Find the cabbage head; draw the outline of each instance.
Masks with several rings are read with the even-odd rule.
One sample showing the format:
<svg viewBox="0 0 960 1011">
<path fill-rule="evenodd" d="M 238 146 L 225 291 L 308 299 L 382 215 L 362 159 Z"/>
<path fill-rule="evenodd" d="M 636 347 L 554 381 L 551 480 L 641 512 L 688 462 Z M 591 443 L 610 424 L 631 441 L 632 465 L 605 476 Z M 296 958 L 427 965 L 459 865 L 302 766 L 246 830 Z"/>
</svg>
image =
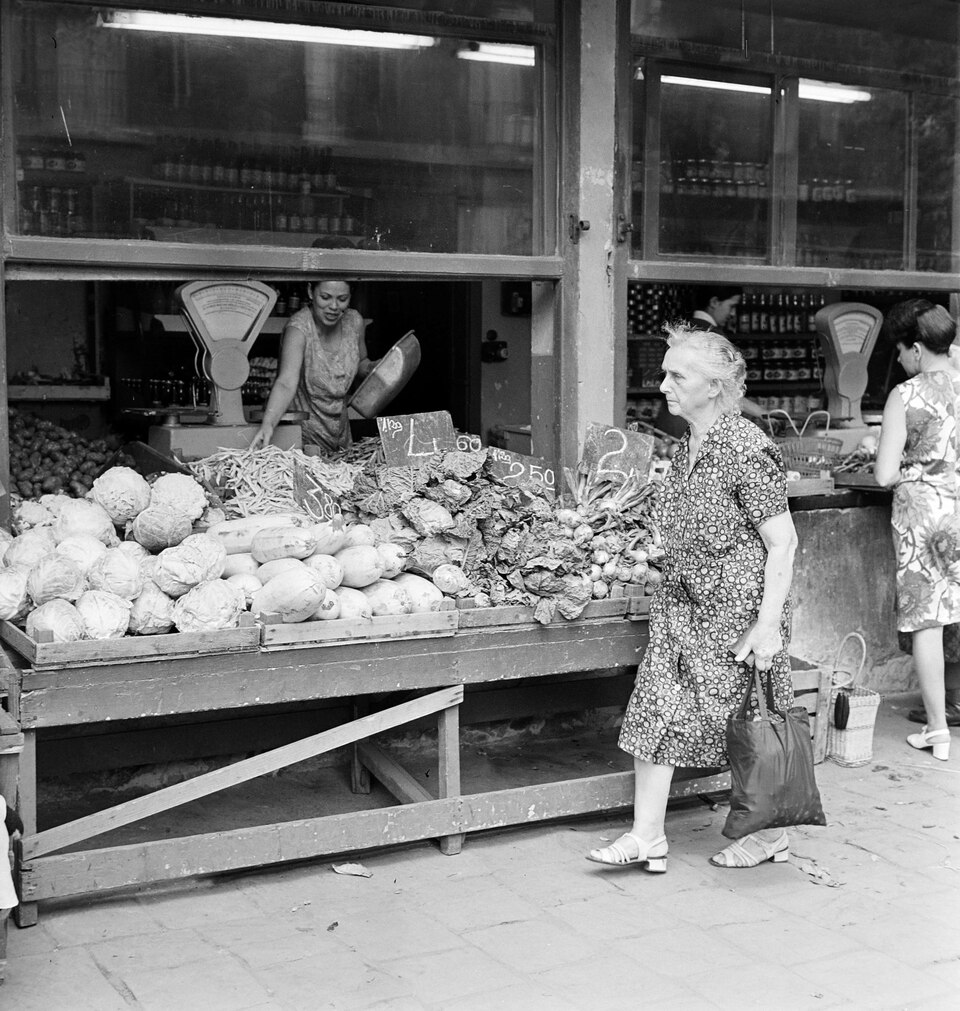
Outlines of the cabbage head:
<svg viewBox="0 0 960 1011">
<path fill-rule="evenodd" d="M 68 557 L 52 554 L 44 557 L 33 566 L 28 573 L 27 590 L 34 604 L 41 605 L 58 598 L 74 602 L 86 588 L 85 576 L 79 564 Z"/>
<path fill-rule="evenodd" d="M 206 494 L 202 486 L 189 475 L 174 473 L 168 473 L 162 475 L 155 480 L 151 488 L 150 506 L 162 505 L 167 506 L 186 517 L 191 525 L 202 516 L 208 504 Z"/>
<path fill-rule="evenodd" d="M 235 628 L 239 626 L 241 614 L 246 608 L 246 596 L 243 590 L 223 579 L 215 579 L 201 584 L 180 597 L 174 604 L 173 613 L 174 624 L 180 632 L 199 632 Z"/>
<path fill-rule="evenodd" d="M 70 559 L 78 564 L 84 573 L 108 550 L 103 542 L 96 538 L 89 535 L 76 535 L 64 539 L 56 546 L 56 554 Z"/>
<path fill-rule="evenodd" d="M 57 597 L 44 603 L 34 610 L 27 616 L 25 628 L 27 635 L 38 641 L 41 633 L 47 632 L 52 633 L 52 642 L 74 642 L 83 638 L 84 630 L 83 621 L 75 606 L 66 600 Z"/>
<path fill-rule="evenodd" d="M 20 532 L 39 526 L 52 526 L 56 519 L 55 515 L 42 504 L 32 500 L 21 500 L 12 508 L 12 526 Z"/>
<path fill-rule="evenodd" d="M 4 566 L 22 568 L 27 571 L 43 557 L 54 552 L 56 548 L 56 541 L 51 527 L 37 527 L 16 536 L 7 547 L 4 557 Z"/>
<path fill-rule="evenodd" d="M 174 601 L 160 590 L 151 580 L 146 580 L 142 593 L 133 601 L 129 617 L 128 630 L 134 634 L 146 635 L 167 633 L 173 628 L 173 611 Z"/>
<path fill-rule="evenodd" d="M 109 469 L 94 481 L 88 497 L 103 507 L 115 525 L 122 526 L 133 519 L 149 505 L 151 496 L 150 486 L 140 474 L 128 467 L 116 466 Z"/>
<path fill-rule="evenodd" d="M 28 609 L 29 603 L 27 588 L 28 572 L 24 569 L 15 567 L 0 570 L 0 619 L 15 621 L 22 617 Z"/>
<path fill-rule="evenodd" d="M 179 597 L 200 584 L 221 577 L 226 559 L 226 551 L 218 539 L 205 534 L 189 535 L 181 544 L 161 551 L 156 560 L 152 577 L 162 591 L 172 597 Z"/>
<path fill-rule="evenodd" d="M 123 637 L 127 631 L 132 603 L 111 592 L 99 590 L 87 590 L 77 599 L 76 608 L 83 622 L 84 639 L 106 639 Z"/>
<path fill-rule="evenodd" d="M 130 602 L 142 592 L 144 579 L 139 559 L 118 547 L 107 550 L 88 570 L 87 577 L 90 589 L 108 591 Z"/>
<path fill-rule="evenodd" d="M 178 544 L 191 533 L 192 521 L 181 512 L 167 505 L 150 505 L 137 516 L 128 527 L 129 536 L 149 551 L 156 552 Z"/>
<path fill-rule="evenodd" d="M 97 537 L 108 547 L 116 546 L 119 541 L 112 519 L 105 509 L 97 503 L 84 499 L 67 498 L 61 506 L 56 520 L 52 528 L 57 542 L 71 536 L 83 534 Z"/>
</svg>

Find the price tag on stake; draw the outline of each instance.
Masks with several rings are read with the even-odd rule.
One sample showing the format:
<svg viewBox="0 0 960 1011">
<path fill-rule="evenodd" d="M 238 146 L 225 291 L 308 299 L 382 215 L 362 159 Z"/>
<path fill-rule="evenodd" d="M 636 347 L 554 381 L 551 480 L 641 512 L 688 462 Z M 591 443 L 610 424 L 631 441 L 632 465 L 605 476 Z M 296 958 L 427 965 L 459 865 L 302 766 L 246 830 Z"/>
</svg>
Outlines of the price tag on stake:
<svg viewBox="0 0 960 1011">
<path fill-rule="evenodd" d="M 556 484 L 555 472 L 544 459 L 524 455 L 496 447 L 489 447 L 485 464 L 486 471 L 508 486 L 517 486 L 547 494 L 550 498 L 554 496 Z"/>
<path fill-rule="evenodd" d="M 439 454 L 455 451 L 459 448 L 450 413 L 444 411 L 417 414 L 377 417 L 377 423 L 387 466 L 415 466 L 424 459 Z"/>
<path fill-rule="evenodd" d="M 298 505 L 309 515 L 317 520 L 330 520 L 341 515 L 341 511 L 338 501 L 325 489 L 319 486 L 307 469 L 295 461 L 293 471 L 293 496 Z"/>
<path fill-rule="evenodd" d="M 594 474 L 597 478 L 623 483 L 634 471 L 646 482 L 654 451 L 655 439 L 646 434 L 593 423 L 588 428 L 580 468 L 582 472 Z"/>
</svg>

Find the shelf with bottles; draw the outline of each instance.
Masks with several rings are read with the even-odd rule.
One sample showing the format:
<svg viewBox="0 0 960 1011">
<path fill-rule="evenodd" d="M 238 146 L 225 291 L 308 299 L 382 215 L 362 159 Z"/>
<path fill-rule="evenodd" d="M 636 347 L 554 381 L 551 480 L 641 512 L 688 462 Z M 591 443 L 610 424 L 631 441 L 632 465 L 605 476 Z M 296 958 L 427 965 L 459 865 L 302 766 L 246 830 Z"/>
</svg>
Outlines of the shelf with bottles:
<svg viewBox="0 0 960 1011">
<path fill-rule="evenodd" d="M 661 197 L 708 197 L 713 200 L 758 201 L 766 200 L 769 192 L 769 165 L 765 162 L 746 161 L 723 159 L 705 159 L 687 158 L 683 159 L 665 160 L 660 161 L 659 184 Z"/>
</svg>

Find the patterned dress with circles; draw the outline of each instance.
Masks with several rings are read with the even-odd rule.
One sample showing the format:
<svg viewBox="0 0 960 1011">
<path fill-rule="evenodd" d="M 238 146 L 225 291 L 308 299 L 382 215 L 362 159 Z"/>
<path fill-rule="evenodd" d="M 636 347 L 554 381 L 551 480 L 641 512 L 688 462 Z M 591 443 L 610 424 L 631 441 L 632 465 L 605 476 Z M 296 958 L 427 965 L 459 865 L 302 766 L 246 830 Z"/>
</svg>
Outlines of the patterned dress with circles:
<svg viewBox="0 0 960 1011">
<path fill-rule="evenodd" d="M 765 521 L 787 511 L 785 468 L 779 450 L 755 424 L 729 413 L 720 417 L 706 433 L 691 471 L 688 464 L 688 434 L 681 439 L 660 498 L 659 519 L 664 548 L 663 579 L 651 600 L 648 643 L 622 723 L 619 746 L 635 757 L 658 764 L 691 767 L 714 767 L 726 764 L 725 721 L 739 705 L 752 675 L 752 668 L 736 661 L 729 647 L 756 618 L 763 592 L 766 551 L 758 530 Z M 784 648 L 774 658 L 771 673 L 776 704 L 784 709 L 793 705 L 792 679 L 786 647 L 789 631 L 789 602 L 784 608 L 781 621 Z"/>
<path fill-rule="evenodd" d="M 897 559 L 897 626 L 902 633 L 960 622 L 960 451 L 960 432 L 957 421 L 960 410 L 960 379 L 947 372 L 920 373 L 897 387 L 905 408 L 906 439 L 899 478 L 894 491 L 892 507 L 892 530 Z M 956 660 L 956 628 L 945 634 L 946 659 Z"/>
</svg>

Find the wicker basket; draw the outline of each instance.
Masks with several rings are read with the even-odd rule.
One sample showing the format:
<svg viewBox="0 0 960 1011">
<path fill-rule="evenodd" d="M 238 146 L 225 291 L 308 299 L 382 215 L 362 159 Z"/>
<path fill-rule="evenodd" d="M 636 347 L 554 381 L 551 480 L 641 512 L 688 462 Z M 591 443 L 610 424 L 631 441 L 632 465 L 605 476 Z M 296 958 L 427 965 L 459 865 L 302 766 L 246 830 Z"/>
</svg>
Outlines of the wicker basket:
<svg viewBox="0 0 960 1011">
<path fill-rule="evenodd" d="M 831 471 L 840 461 L 843 443 L 841 439 L 823 435 L 806 435 L 806 431 L 811 419 L 820 413 L 826 417 L 825 433 L 829 431 L 830 415 L 826 410 L 810 412 L 799 431 L 788 413 L 778 409 L 768 413 L 767 420 L 770 425 L 772 415 L 783 415 L 792 431 L 792 435 L 774 435 L 771 424 L 771 434 L 782 452 L 786 471 L 796 472 L 805 477 L 819 477 L 823 471 Z"/>
<path fill-rule="evenodd" d="M 837 764 L 848 767 L 862 766 L 869 763 L 873 756 L 873 739 L 876 716 L 881 698 L 880 694 L 859 685 L 866 657 L 866 645 L 862 636 L 857 633 L 849 633 L 841 642 L 835 656 L 827 741 L 827 757 Z M 845 645 L 852 638 L 860 645 L 860 658 L 856 673 L 839 669 L 839 662 Z M 841 729 L 836 726 L 837 700 L 842 694 L 849 710 L 845 728 Z"/>
</svg>

